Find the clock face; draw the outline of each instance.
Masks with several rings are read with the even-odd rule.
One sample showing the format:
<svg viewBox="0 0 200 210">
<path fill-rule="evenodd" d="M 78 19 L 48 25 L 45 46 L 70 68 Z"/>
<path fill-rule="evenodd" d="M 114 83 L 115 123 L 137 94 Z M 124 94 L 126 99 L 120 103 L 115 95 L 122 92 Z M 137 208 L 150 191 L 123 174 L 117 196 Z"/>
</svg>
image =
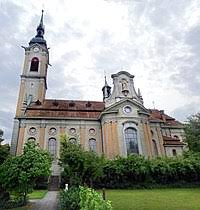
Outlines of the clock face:
<svg viewBox="0 0 200 210">
<path fill-rule="evenodd" d="M 37 48 L 36 46 L 33 50 L 34 52 L 38 52 L 39 50 L 38 46 Z"/>
</svg>

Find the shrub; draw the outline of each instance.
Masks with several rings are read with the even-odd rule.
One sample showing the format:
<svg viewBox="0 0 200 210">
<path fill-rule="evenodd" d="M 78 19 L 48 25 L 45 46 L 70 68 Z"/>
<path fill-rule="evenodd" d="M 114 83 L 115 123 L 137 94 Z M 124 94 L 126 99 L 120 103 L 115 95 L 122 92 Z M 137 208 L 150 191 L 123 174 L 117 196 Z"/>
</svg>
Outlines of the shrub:
<svg viewBox="0 0 200 210">
<path fill-rule="evenodd" d="M 65 183 L 69 183 L 69 186 L 73 186 L 86 185 L 91 187 L 96 180 L 98 180 L 98 178 L 102 176 L 102 167 L 104 163 L 104 158 L 99 156 L 95 153 L 90 151 L 86 151 L 82 148 L 80 144 L 73 144 L 75 143 L 69 141 L 68 137 L 65 135 L 61 137 L 60 159 L 60 165 L 63 169 L 62 174 L 62 180 L 65 180 Z"/>
<path fill-rule="evenodd" d="M 95 182 L 95 187 L 102 188 L 102 187 L 109 188 L 145 188 L 164 185 L 184 185 L 188 183 L 190 185 L 193 183 L 194 186 L 200 182 L 200 154 L 194 153 L 186 153 L 182 156 L 174 157 L 160 157 L 152 159 L 145 159 L 144 157 L 137 155 L 131 155 L 127 157 L 119 157 L 113 160 L 107 160 L 103 167 L 103 175 L 99 182 Z"/>
<path fill-rule="evenodd" d="M 82 187 L 80 187 L 80 210 L 112 210 L 111 202 L 103 200 L 102 196 L 94 190 L 90 188 Z"/>
<path fill-rule="evenodd" d="M 77 187 L 72 187 L 67 191 L 61 191 L 59 195 L 59 201 L 60 209 L 63 210 L 67 209 L 68 210 L 78 210 L 80 209 L 79 204 L 80 200 L 79 195 L 79 188 Z"/>
</svg>

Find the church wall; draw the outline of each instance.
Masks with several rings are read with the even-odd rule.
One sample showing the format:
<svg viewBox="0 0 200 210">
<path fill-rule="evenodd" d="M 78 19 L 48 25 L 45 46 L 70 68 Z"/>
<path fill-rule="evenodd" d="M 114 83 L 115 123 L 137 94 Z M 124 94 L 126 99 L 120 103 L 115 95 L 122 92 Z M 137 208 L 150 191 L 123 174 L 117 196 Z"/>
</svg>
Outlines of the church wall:
<svg viewBox="0 0 200 210">
<path fill-rule="evenodd" d="M 19 91 L 18 102 L 16 112 L 16 116 L 20 116 L 21 114 L 21 109 L 23 104 L 24 98 L 25 92 L 24 94 L 25 90 L 25 80 L 23 79 L 21 79 L 20 90 Z"/>
<path fill-rule="evenodd" d="M 160 147 L 161 155 L 165 155 L 165 152 L 163 144 L 164 144 L 163 138 L 162 135 L 162 129 L 158 126 L 157 125 L 156 129 L 158 137 Z"/>
<path fill-rule="evenodd" d="M 104 114 L 102 118 L 102 126 L 103 134 L 104 150 L 105 154 L 110 158 L 112 158 L 116 156 L 117 155 L 123 156 L 127 156 L 126 145 L 124 134 L 124 130 L 129 127 L 134 127 L 137 131 L 138 144 L 139 150 L 139 154 L 146 156 L 152 156 L 151 134 L 150 131 L 149 125 L 146 125 L 143 121 L 147 122 L 147 115 L 141 116 L 138 114 L 139 108 L 134 106 L 133 104 L 127 101 L 114 108 L 113 109 L 113 110 Z M 115 124 L 116 124 L 117 135 L 118 136 L 113 138 L 114 133 L 112 133 L 113 129 L 112 127 L 114 123 Z M 130 105 L 131 109 L 131 113 L 127 113 L 124 111 L 124 107 L 125 107 Z"/>
<path fill-rule="evenodd" d="M 183 148 L 179 146 L 180 147 L 172 146 L 165 146 L 165 150 L 166 156 L 171 157 L 175 156 L 173 154 L 173 150 L 177 151 L 176 152 L 176 155 L 182 155 L 183 151 Z"/>
<path fill-rule="evenodd" d="M 143 141 L 143 147 L 147 150 L 143 151 L 145 152 L 144 155 L 148 157 L 149 157 L 153 156 L 152 147 L 151 140 L 151 136 L 150 136 L 151 134 L 149 132 L 149 124 L 148 126 L 147 122 L 142 122 L 143 129 L 142 131 L 144 135 L 144 140 L 146 141 Z"/>
<path fill-rule="evenodd" d="M 170 130 L 171 136 L 176 138 L 176 136 L 182 141 L 184 141 L 184 129 L 182 128 L 177 128 L 179 129 L 175 128 L 170 128 Z"/>
<path fill-rule="evenodd" d="M 17 151 L 17 155 L 18 155 L 22 154 L 23 150 L 24 141 L 25 127 L 25 126 L 21 124 L 20 126 L 19 133 L 18 142 Z"/>
<path fill-rule="evenodd" d="M 120 154 L 119 147 L 119 143 L 117 127 L 117 122 L 114 120 L 107 120 L 103 122 L 102 126 L 103 136 L 104 152 L 107 158 L 113 159 L 115 157 Z"/>
<path fill-rule="evenodd" d="M 158 155 L 160 156 L 165 155 L 165 153 L 163 143 L 164 143 L 163 140 L 161 130 L 160 124 L 158 123 L 150 123 L 150 128 L 152 132 L 153 136 L 152 134 L 151 142 L 154 139 L 156 142 L 157 147 L 158 151 Z"/>
<path fill-rule="evenodd" d="M 24 120 L 23 126 L 23 130 L 22 128 L 20 128 L 19 135 L 19 141 L 17 149 L 18 154 L 22 153 L 24 143 L 30 138 L 32 138 L 36 139 L 36 143 L 40 144 L 41 148 L 48 150 L 48 142 L 50 138 L 55 138 L 57 142 L 57 157 L 59 157 L 60 140 L 60 136 L 64 134 L 66 134 L 68 138 L 74 138 L 83 146 L 85 150 L 89 150 L 89 139 L 95 139 L 96 141 L 96 151 L 98 154 L 102 154 L 102 147 L 101 128 L 100 123 L 99 121 L 75 120 L 50 120 L 48 119 L 44 120 L 40 120 L 34 119 L 36 120 L 26 119 L 28 120 Z M 35 128 L 35 132 L 31 132 L 31 130 L 34 130 Z"/>
</svg>

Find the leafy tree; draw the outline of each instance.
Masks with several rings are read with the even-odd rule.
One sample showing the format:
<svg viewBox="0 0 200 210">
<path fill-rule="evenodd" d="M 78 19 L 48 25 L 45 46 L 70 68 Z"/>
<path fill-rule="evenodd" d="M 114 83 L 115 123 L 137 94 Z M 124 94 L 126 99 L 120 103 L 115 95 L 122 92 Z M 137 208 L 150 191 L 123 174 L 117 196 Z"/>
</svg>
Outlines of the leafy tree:
<svg viewBox="0 0 200 210">
<path fill-rule="evenodd" d="M 185 131 L 186 141 L 190 150 L 196 152 L 200 152 L 200 113 L 196 113 L 198 114 L 192 115 L 193 116 L 189 117 L 189 121 L 187 125 L 185 127 Z"/>
<path fill-rule="evenodd" d="M 1 142 L 4 140 L 0 137 L 0 165 L 4 163 L 3 162 L 9 157 L 9 152 L 10 148 L 8 144 L 2 145 L 1 146 Z M 1 185 L 0 183 L 0 207 L 1 209 L 1 204 L 2 204 L 8 201 L 9 199 L 9 193 L 7 192 L 6 191 Z"/>
<path fill-rule="evenodd" d="M 85 185 L 92 186 L 94 181 L 99 177 L 102 175 L 102 167 L 104 160 L 104 158 L 99 156 L 95 153 L 90 151 L 84 151 L 80 144 L 76 144 L 72 142 L 70 142 L 66 135 L 65 135 L 61 137 L 61 145 L 60 160 L 60 164 L 63 169 L 62 177 L 63 176 L 65 180 L 65 182 L 66 182 L 70 184 L 70 186 L 74 185 L 78 186 L 79 185 Z"/>
<path fill-rule="evenodd" d="M 13 157 L 9 157 L 0 167 L 0 182 L 3 187 L 10 191 L 14 191 L 23 204 L 25 204 L 27 200 L 27 194 L 32 191 L 33 188 L 35 183 L 36 178 L 40 176 L 46 176 L 50 175 L 51 158 L 49 154 L 45 151 L 39 148 L 35 143 L 31 142 L 25 144 L 24 148 L 24 152 L 22 155 Z"/>
<path fill-rule="evenodd" d="M 0 143 L 0 165 L 6 160 L 9 155 L 9 152 L 10 148 L 8 144 L 2 145 Z"/>
</svg>

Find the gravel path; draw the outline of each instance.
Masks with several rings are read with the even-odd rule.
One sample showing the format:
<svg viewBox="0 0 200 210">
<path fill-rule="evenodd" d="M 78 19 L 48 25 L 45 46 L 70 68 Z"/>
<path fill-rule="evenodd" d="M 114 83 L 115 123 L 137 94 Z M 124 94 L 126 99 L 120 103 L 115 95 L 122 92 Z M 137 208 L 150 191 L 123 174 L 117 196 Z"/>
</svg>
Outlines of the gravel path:
<svg viewBox="0 0 200 210">
<path fill-rule="evenodd" d="M 58 203 L 57 199 L 58 191 L 48 191 L 44 198 L 40 200 L 33 200 L 32 202 L 33 204 L 33 208 L 32 206 L 31 210 L 58 210 Z"/>
</svg>

